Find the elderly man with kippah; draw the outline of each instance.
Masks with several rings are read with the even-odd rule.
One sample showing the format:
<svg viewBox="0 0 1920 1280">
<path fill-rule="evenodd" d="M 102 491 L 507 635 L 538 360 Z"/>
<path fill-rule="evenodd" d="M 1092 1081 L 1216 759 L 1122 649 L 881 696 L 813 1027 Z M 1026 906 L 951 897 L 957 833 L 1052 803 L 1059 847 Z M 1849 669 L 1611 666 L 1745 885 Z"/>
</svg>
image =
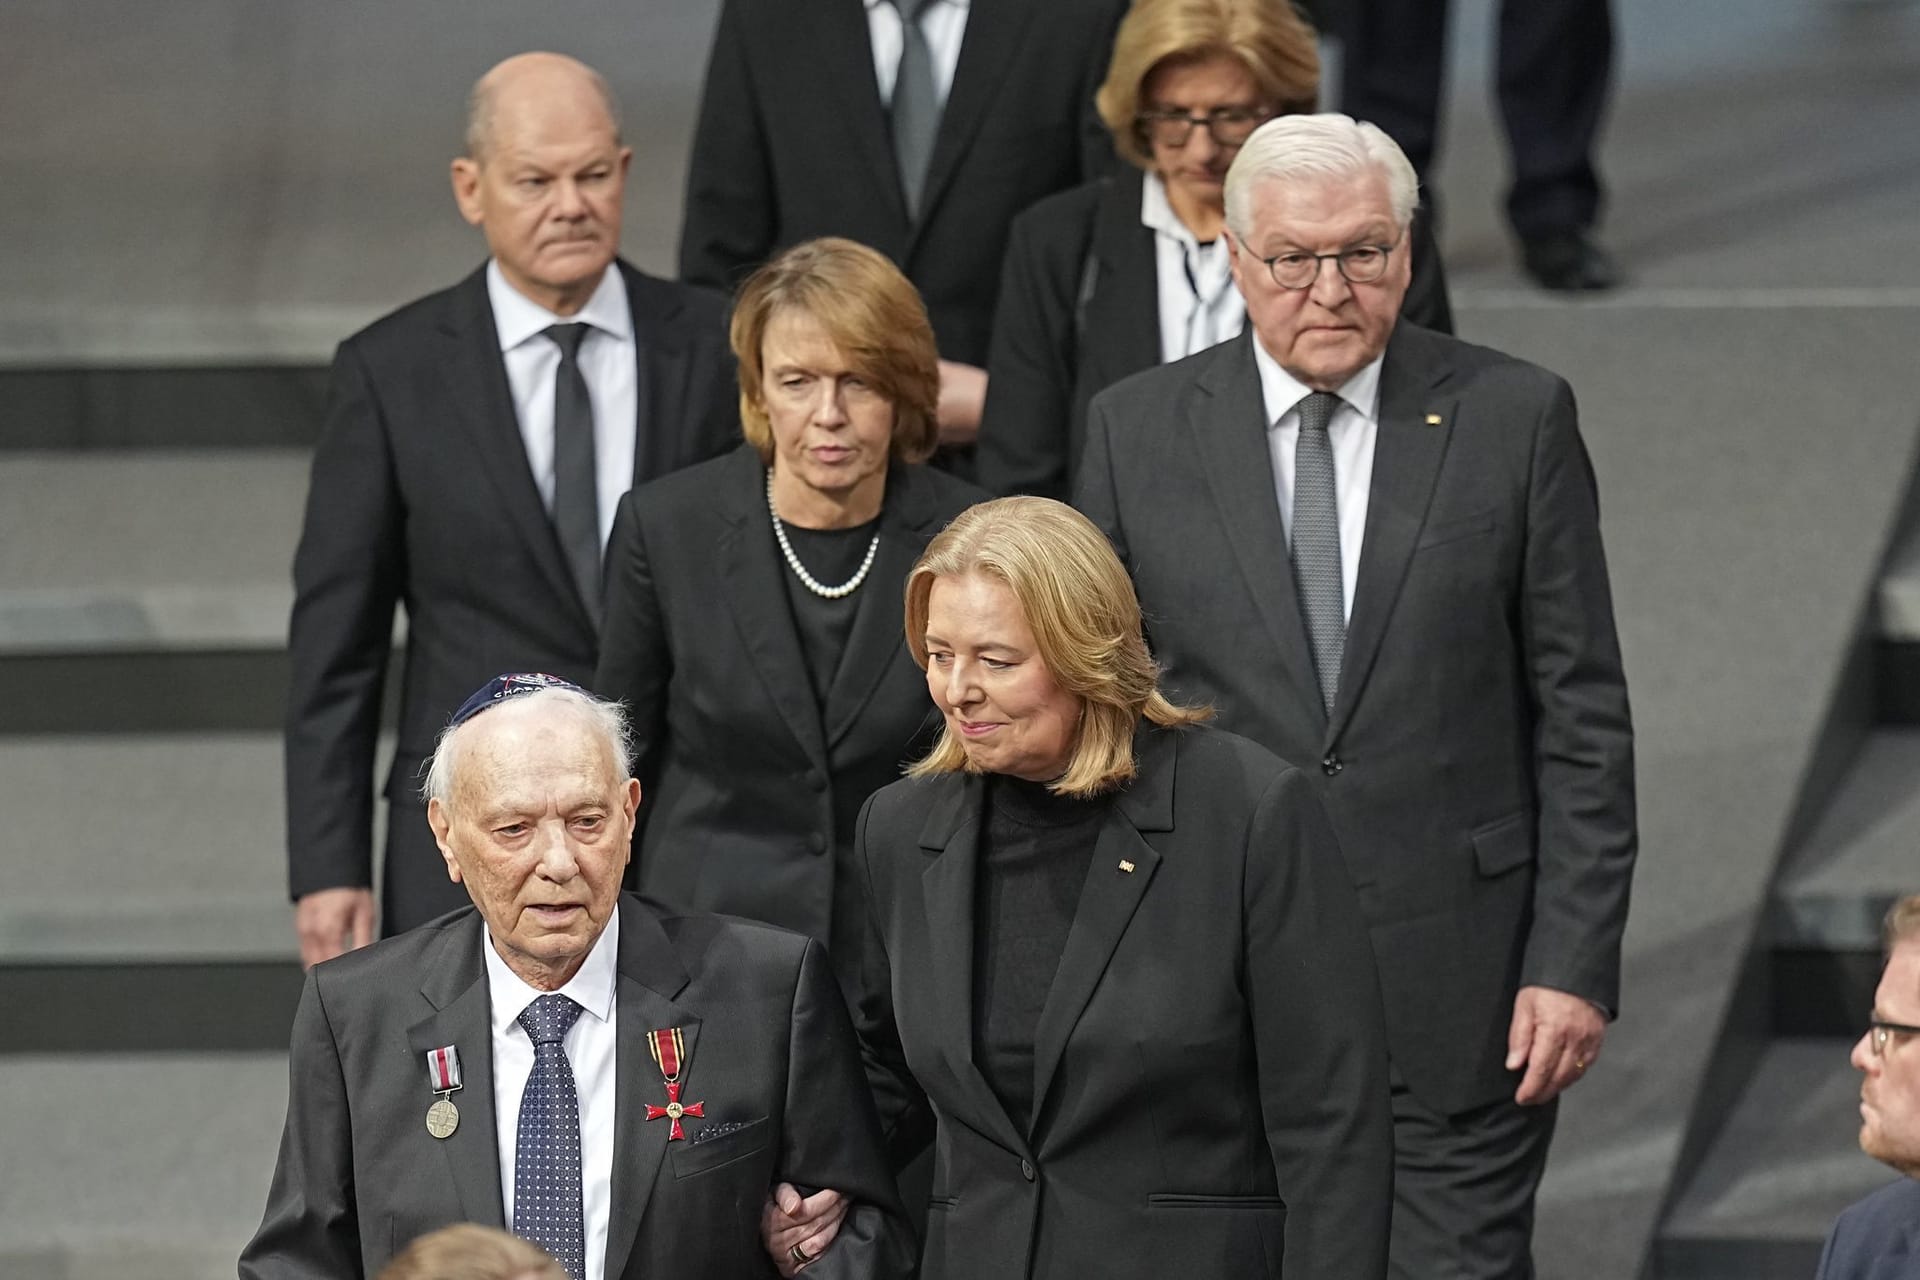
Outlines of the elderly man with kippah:
<svg viewBox="0 0 1920 1280">
<path fill-rule="evenodd" d="M 450 880 L 465 887 L 473 907 L 311 969 L 294 1022 L 287 1123 L 262 1225 L 239 1261 L 240 1278 L 371 1276 L 414 1238 L 455 1221 L 503 1227 L 549 1251 L 575 1280 L 764 1275 L 906 1277 L 914 1265 L 913 1232 L 899 1211 L 845 1006 L 820 944 L 774 928 L 715 916 L 666 916 L 620 890 L 641 790 L 631 771 L 621 709 L 551 675 L 508 675 L 490 682 L 457 711 L 435 747 L 425 788 L 429 821 Z M 828 1212 L 815 1235 L 770 1258 L 758 1230 L 772 1188 L 785 1182 L 813 1189 Z"/>
</svg>

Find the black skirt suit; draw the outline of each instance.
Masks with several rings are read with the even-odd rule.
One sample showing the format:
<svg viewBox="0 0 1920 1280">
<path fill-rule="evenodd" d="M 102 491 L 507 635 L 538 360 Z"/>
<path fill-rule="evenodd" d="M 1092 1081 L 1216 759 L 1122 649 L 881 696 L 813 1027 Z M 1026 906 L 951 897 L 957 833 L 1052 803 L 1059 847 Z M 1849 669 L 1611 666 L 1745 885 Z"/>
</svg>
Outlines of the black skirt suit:
<svg viewBox="0 0 1920 1280">
<path fill-rule="evenodd" d="M 1132 169 L 1043 199 L 1014 221 L 1005 258 L 988 368 L 990 376 L 977 452 L 978 479 L 995 494 L 1032 493 L 1068 500 L 1084 442 L 1088 403 L 1095 394 L 1123 378 L 1162 363 L 1155 232 L 1141 223 L 1142 173 Z M 1452 333 L 1452 315 L 1441 264 L 1425 210 L 1417 212 L 1404 250 L 1413 253 L 1413 276 L 1400 314 L 1425 328 Z"/>
<path fill-rule="evenodd" d="M 1204 728 L 1140 732 L 1138 777 L 1111 801 L 1034 1039 L 1033 1119 L 1017 1128 L 981 1071 L 972 1035 L 975 917 L 986 779 L 964 773 L 897 782 L 874 795 L 862 817 L 856 846 L 873 908 L 856 1023 L 896 1165 L 934 1138 L 934 1175 L 922 1269 L 923 1280 L 1174 1276 L 1329 1280 L 1375 1280 L 1384 1274 L 1391 1198 L 1391 1114 L 1380 999 L 1365 928 L 1333 834 L 1305 776 L 1247 740 Z"/>
<path fill-rule="evenodd" d="M 816 697 L 783 579 L 789 574 L 769 523 L 765 467 L 750 445 L 729 454 L 634 490 L 621 503 L 608 549 L 605 616 L 595 688 L 627 705 L 634 730 L 635 771 L 644 786 L 630 885 L 671 908 L 740 915 L 795 930 L 826 942 L 844 981 L 863 931 L 860 894 L 844 873 L 859 807 L 927 746 L 934 727 L 925 681 L 903 642 L 901 601 L 905 577 L 931 537 L 984 493 L 927 466 L 890 466 L 873 569 L 856 593 L 849 637 L 824 698 Z"/>
</svg>

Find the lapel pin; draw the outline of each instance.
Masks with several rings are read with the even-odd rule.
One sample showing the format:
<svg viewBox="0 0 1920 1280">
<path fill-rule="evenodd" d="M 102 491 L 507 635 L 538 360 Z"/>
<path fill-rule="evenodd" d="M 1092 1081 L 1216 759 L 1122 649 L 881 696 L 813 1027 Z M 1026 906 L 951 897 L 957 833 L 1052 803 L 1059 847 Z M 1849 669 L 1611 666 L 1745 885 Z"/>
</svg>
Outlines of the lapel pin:
<svg viewBox="0 0 1920 1280">
<path fill-rule="evenodd" d="M 1442 417 L 1438 414 L 1429 413 L 1425 417 L 1425 424 L 1431 427 L 1442 425 Z"/>
<path fill-rule="evenodd" d="M 1132 861 L 1123 859 L 1118 864 L 1120 870 L 1125 873 L 1131 874 L 1135 869 L 1135 865 Z"/>
</svg>

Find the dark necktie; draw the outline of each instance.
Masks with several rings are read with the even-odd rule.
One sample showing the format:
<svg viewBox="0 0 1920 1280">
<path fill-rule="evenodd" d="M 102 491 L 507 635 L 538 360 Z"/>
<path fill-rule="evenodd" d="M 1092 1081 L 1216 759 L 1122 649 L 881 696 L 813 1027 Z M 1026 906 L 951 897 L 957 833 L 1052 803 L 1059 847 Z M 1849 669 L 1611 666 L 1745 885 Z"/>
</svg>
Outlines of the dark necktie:
<svg viewBox="0 0 1920 1280">
<path fill-rule="evenodd" d="M 583 1010 L 567 996 L 550 994 L 536 998 L 517 1018 L 534 1044 L 534 1063 L 521 1100 L 516 1142 L 513 1217 L 513 1234 L 542 1247 L 562 1265 L 573 1280 L 585 1280 L 585 1246 L 579 1101 L 574 1077 L 562 1045 L 563 1037 Z"/>
<path fill-rule="evenodd" d="M 1332 393 L 1313 392 L 1299 403 L 1300 430 L 1296 454 L 1292 510 L 1291 555 L 1295 588 L 1304 615 L 1325 711 L 1330 717 L 1336 701 L 1345 634 L 1343 580 L 1335 471 L 1328 429 L 1339 398 Z"/>
<path fill-rule="evenodd" d="M 560 349 L 560 364 L 556 374 L 554 416 L 554 480 L 553 521 L 574 582 L 596 626 L 601 619 L 601 553 L 597 499 L 597 479 L 593 413 L 586 382 L 578 364 L 579 349 L 590 327 L 583 323 L 556 324 L 544 331 Z"/>
<path fill-rule="evenodd" d="M 903 40 L 890 106 L 892 140 L 909 217 L 917 217 L 941 113 L 934 78 L 932 53 L 919 21 L 933 0 L 889 0 L 900 14 Z"/>
</svg>

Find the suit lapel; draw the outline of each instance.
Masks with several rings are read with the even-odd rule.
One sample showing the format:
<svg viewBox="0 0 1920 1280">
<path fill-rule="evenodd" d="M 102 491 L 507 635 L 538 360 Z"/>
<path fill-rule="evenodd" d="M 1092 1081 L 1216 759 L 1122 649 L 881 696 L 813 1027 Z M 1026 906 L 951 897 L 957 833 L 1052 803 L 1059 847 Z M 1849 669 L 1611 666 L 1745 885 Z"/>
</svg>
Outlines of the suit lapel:
<svg viewBox="0 0 1920 1280">
<path fill-rule="evenodd" d="M 972 1027 L 976 891 L 984 781 L 979 775 L 949 775 L 931 809 L 920 838 L 922 848 L 936 855 L 923 872 L 921 885 L 928 932 L 926 940 L 933 991 L 932 1010 L 936 1042 L 944 1048 L 950 1070 L 973 1104 L 974 1115 L 968 1119 L 1011 1150 L 1025 1151 L 1027 1145 L 975 1063 Z"/>
<path fill-rule="evenodd" d="M 858 722 L 860 713 L 897 663 L 909 660 L 902 630 L 899 591 L 883 584 L 903 583 L 929 538 L 926 526 L 933 518 L 931 496 L 924 472 L 896 464 L 891 467 L 886 490 L 886 501 L 879 527 L 880 541 L 868 582 L 862 589 L 847 644 L 823 704 L 827 749 L 835 747 Z"/>
<path fill-rule="evenodd" d="M 636 344 L 636 414 L 632 488 L 674 470 L 692 460 L 674 455 L 674 447 L 693 436 L 680 428 L 688 405 L 691 364 L 679 325 L 682 304 L 678 292 L 650 280 L 622 261 L 618 263 L 625 285 Z"/>
<path fill-rule="evenodd" d="M 1440 392 L 1446 373 L 1419 359 L 1404 328 L 1389 344 L 1381 372 L 1379 422 L 1364 538 L 1344 651 L 1338 697 L 1324 743 L 1329 749 L 1348 720 L 1369 676 L 1421 530 L 1450 437 L 1456 401 Z"/>
<path fill-rule="evenodd" d="M 482 920 L 476 911 L 462 924 L 444 930 L 423 960 L 422 969 L 428 976 L 420 990 L 437 1012 L 409 1028 L 410 1067 L 421 1088 L 421 1116 L 431 1101 L 424 1054 L 449 1044 L 458 1050 L 463 1076 L 463 1088 L 452 1096 L 461 1113 L 461 1123 L 448 1138 L 434 1142 L 444 1159 L 465 1220 L 505 1228 L 498 1151 L 498 1119 L 494 1113 L 491 1008 L 484 961 L 479 949 L 484 943 Z"/>
<path fill-rule="evenodd" d="M 1067 941 L 1035 1031 L 1033 1117 L 1035 1132 L 1069 1037 L 1093 994 L 1154 875 L 1161 856 L 1142 838 L 1142 831 L 1172 829 L 1172 755 L 1177 745 L 1172 735 L 1147 731 L 1136 740 L 1142 766 L 1133 786 L 1115 798 L 1099 835 Z"/>
<path fill-rule="evenodd" d="M 827 762 L 824 731 L 781 577 L 787 570 L 774 543 L 765 497 L 765 469 L 750 447 L 732 453 L 715 498 L 728 525 L 715 552 L 720 572 L 714 588 L 723 597 L 769 696 L 809 759 L 824 770 Z"/>
<path fill-rule="evenodd" d="M 1094 291 L 1086 306 L 1083 348 L 1090 364 L 1079 380 L 1082 384 L 1100 388 L 1161 362 L 1157 268 L 1153 232 L 1139 221 L 1143 175 L 1131 169 L 1113 178 L 1097 204 L 1090 251 L 1098 267 Z"/>
<path fill-rule="evenodd" d="M 440 331 L 446 350 L 439 364 L 443 396 L 457 409 L 456 419 L 467 428 L 474 453 L 498 493 L 502 512 L 519 533 L 555 594 L 569 603 L 579 625 L 591 632 L 595 628 L 568 570 L 557 537 L 534 482 L 517 419 L 486 285 L 484 267 L 457 286 L 451 296 L 448 318 Z"/>
<path fill-rule="evenodd" d="M 898 246 L 877 246 L 884 251 L 905 246 L 908 223 L 905 201 L 893 152 L 886 110 L 880 99 L 865 6 L 855 0 L 830 0 L 824 3 L 792 7 L 795 17 L 789 33 L 806 46 L 797 64 L 816 68 L 819 75 L 808 77 L 815 83 L 834 83 L 844 105 L 838 124 L 849 135 L 852 146 L 865 159 L 874 176 L 871 193 L 887 205 L 902 233 Z"/>
<path fill-rule="evenodd" d="M 1029 0 L 971 0 L 961 47 L 949 95 L 942 112 L 925 183 L 920 215 L 913 230 L 913 242 L 930 222 L 984 118 L 999 96 L 999 85 L 1012 63 L 1033 8 Z"/>
<path fill-rule="evenodd" d="M 1266 434 L 1266 413 L 1251 344 L 1254 339 L 1250 324 L 1239 339 L 1214 349 L 1214 358 L 1196 380 L 1197 396 L 1190 405 L 1187 425 L 1214 494 L 1216 514 L 1227 534 L 1250 595 L 1274 639 L 1290 687 L 1309 723 L 1325 725 L 1326 716 L 1295 592 Z"/>
<path fill-rule="evenodd" d="M 655 918 L 633 898 L 621 898 L 616 1016 L 615 1105 L 614 1159 L 605 1275 L 610 1278 L 623 1275 L 656 1185 L 672 1127 L 665 1120 L 649 1123 L 644 1116 L 646 1104 L 663 1105 L 666 1100 L 665 1084 L 647 1045 L 650 1030 L 680 1027 L 684 1043 L 681 1074 L 686 1102 L 704 1101 L 703 1085 L 694 1068 L 701 1019 L 693 1009 L 674 1003 L 690 979 Z"/>
</svg>

